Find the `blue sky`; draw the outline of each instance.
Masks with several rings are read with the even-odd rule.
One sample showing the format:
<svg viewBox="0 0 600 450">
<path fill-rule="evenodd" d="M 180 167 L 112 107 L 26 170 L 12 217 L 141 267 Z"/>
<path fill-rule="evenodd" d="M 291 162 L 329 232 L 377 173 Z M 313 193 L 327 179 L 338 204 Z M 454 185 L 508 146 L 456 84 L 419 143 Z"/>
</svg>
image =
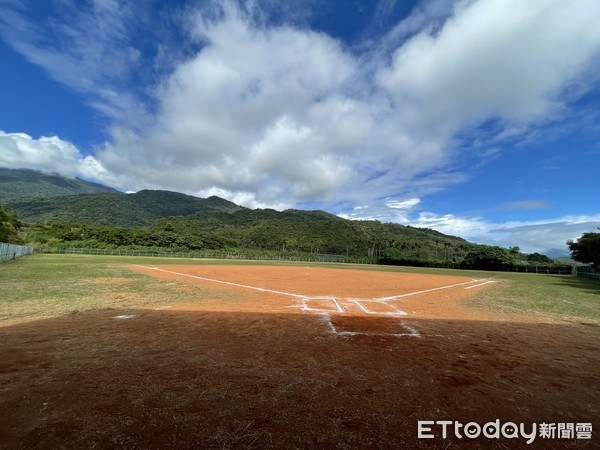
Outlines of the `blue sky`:
<svg viewBox="0 0 600 450">
<path fill-rule="evenodd" d="M 55 0 L 45 2 L 0 0 L 0 167 L 40 169 L 97 181 L 123 190 L 166 189 L 201 196 L 218 195 L 249 207 L 323 209 L 346 218 L 379 220 L 432 228 L 479 243 L 520 247 L 526 252 L 566 253 L 565 241 L 600 227 L 597 177 L 600 160 L 600 31 L 596 23 L 600 10 L 599 0 L 542 0 L 530 3 L 516 0 L 344 1 L 294 0 L 140 2 Z"/>
</svg>

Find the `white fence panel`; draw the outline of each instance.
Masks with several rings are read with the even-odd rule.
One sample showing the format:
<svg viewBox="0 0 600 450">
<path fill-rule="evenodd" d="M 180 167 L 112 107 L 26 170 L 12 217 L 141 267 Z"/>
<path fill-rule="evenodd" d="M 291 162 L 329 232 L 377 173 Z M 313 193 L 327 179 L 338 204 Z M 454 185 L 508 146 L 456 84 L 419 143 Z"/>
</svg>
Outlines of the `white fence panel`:
<svg viewBox="0 0 600 450">
<path fill-rule="evenodd" d="M 18 258 L 19 257 L 33 253 L 33 247 L 4 243 L 0 243 L 0 262 L 2 262 Z"/>
</svg>

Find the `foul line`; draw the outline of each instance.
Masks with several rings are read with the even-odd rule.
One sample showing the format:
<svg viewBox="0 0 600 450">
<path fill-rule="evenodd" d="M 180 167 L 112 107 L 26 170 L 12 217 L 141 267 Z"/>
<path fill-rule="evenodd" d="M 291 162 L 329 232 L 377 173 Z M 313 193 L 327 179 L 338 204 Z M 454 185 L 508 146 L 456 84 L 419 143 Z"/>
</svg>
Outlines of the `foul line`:
<svg viewBox="0 0 600 450">
<path fill-rule="evenodd" d="M 308 297 L 303 295 L 274 290 L 263 288 L 261 288 L 245 285 L 219 280 L 202 277 L 178 272 L 165 270 L 157 267 L 150 267 L 142 265 L 132 264 L 135 266 L 144 268 L 163 272 L 206 281 L 223 284 L 249 289 L 265 292 L 273 293 L 281 295 L 294 297 L 303 299 Z"/>
<path fill-rule="evenodd" d="M 477 282 L 482 280 L 471 280 L 469 281 L 440 287 L 423 290 L 404 294 L 394 296 L 377 298 L 373 300 L 380 301 L 384 301 L 396 299 L 411 296 L 434 291 L 441 290 L 472 283 Z"/>
<path fill-rule="evenodd" d="M 158 267 L 152 267 L 136 264 L 132 264 L 135 266 L 158 271 L 210 282 L 222 284 L 249 289 L 263 292 L 267 292 L 296 298 L 303 299 L 311 299 L 310 296 L 263 288 L 246 285 L 198 276 L 162 269 Z M 481 279 L 474 279 L 469 281 L 445 286 L 418 291 L 393 296 L 370 299 L 361 299 L 360 302 L 380 302 L 397 299 L 450 288 L 482 281 Z M 494 282 L 495 281 L 486 281 L 486 282 L 464 288 L 468 289 Z M 331 298 L 334 302 L 339 312 L 344 311 L 335 299 Z M 354 300 L 355 303 L 364 311 L 368 313 L 365 309 Z"/>
<path fill-rule="evenodd" d="M 298 294 L 247 285 L 182 273 L 144 265 L 132 264 L 134 266 L 209 282 L 276 294 L 295 298 L 301 301 L 300 309 L 304 311 L 310 311 L 321 313 L 323 319 L 332 333 L 341 336 L 357 336 L 361 335 L 370 336 L 421 337 L 421 334 L 414 328 L 401 321 L 401 326 L 408 330 L 408 333 L 375 333 L 365 332 L 343 331 L 338 330 L 333 323 L 330 313 L 341 312 L 345 312 L 344 308 L 338 302 L 334 297 L 311 297 L 307 295 Z M 366 314 L 389 315 L 397 316 L 406 315 L 406 312 L 399 310 L 393 306 L 385 303 L 387 301 L 430 292 L 466 285 L 471 285 L 464 289 L 469 289 L 495 282 L 492 279 L 478 284 L 472 285 L 472 283 L 477 283 L 484 280 L 478 279 L 474 279 L 465 282 L 397 295 L 372 299 L 356 299 L 350 300 Z M 325 299 L 331 300 L 334 304 L 337 310 L 326 310 L 318 308 L 310 308 L 306 303 L 307 301 Z M 397 312 L 381 312 L 369 311 L 365 306 L 360 303 L 381 302 L 394 309 Z M 170 305 L 165 307 L 156 309 L 170 308 Z"/>
<path fill-rule="evenodd" d="M 488 284 L 496 282 L 494 280 L 490 280 L 479 284 L 466 287 L 463 289 L 470 289 L 474 288 Z"/>
</svg>

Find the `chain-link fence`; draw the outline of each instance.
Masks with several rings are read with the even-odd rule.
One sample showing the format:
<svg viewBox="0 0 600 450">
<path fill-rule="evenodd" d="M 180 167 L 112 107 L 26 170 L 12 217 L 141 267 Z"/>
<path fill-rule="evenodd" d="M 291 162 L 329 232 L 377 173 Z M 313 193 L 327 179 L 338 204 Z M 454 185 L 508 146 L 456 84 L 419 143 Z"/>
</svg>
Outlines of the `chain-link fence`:
<svg viewBox="0 0 600 450">
<path fill-rule="evenodd" d="M 596 281 L 600 281 L 600 272 L 588 266 L 576 266 L 573 268 L 573 272 L 576 276 L 584 278 L 591 279 Z"/>
<path fill-rule="evenodd" d="M 247 260 L 295 261 L 310 262 L 346 263 L 363 264 L 375 264 L 376 260 L 372 258 L 355 258 L 334 254 L 265 254 L 245 252 L 225 251 L 166 252 L 148 250 L 114 249 L 74 248 L 44 247 L 36 247 L 35 253 L 67 254 L 104 255 L 127 256 L 182 258 L 232 259 Z"/>
<path fill-rule="evenodd" d="M 19 257 L 33 253 L 33 247 L 4 243 L 0 243 L 0 262 L 2 262 L 18 258 Z"/>
</svg>

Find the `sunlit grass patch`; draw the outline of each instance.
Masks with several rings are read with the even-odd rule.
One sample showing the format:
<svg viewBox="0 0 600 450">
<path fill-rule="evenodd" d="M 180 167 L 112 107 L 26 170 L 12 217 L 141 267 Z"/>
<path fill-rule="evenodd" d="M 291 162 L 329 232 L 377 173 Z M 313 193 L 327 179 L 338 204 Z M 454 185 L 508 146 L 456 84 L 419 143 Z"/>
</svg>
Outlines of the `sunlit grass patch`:
<svg viewBox="0 0 600 450">
<path fill-rule="evenodd" d="M 52 317 L 92 310 L 119 308 L 142 308 L 182 302 L 192 302 L 208 298 L 221 297 L 225 294 L 197 284 L 191 289 L 189 283 L 185 281 L 155 279 L 128 269 L 127 265 L 133 262 L 125 258 L 53 255 L 33 255 L 0 265 L 0 281 L 2 294 L 0 298 L 0 322 L 28 320 Z"/>
</svg>

